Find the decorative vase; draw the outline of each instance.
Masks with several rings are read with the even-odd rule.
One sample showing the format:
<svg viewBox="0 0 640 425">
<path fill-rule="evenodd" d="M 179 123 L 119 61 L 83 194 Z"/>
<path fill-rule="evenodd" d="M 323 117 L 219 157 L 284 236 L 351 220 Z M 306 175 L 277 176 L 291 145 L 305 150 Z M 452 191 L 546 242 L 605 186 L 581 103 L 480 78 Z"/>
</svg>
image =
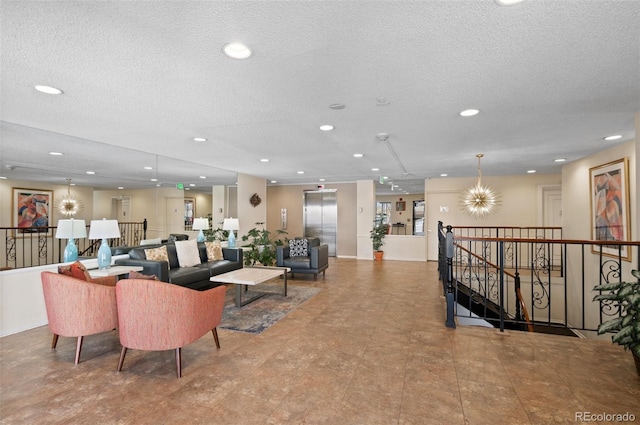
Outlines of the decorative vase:
<svg viewBox="0 0 640 425">
<path fill-rule="evenodd" d="M 382 261 L 384 252 L 382 251 L 374 251 L 374 257 L 376 261 Z"/>
<path fill-rule="evenodd" d="M 632 353 L 634 360 L 638 376 L 640 376 L 640 356 L 636 355 L 632 350 Z"/>
</svg>

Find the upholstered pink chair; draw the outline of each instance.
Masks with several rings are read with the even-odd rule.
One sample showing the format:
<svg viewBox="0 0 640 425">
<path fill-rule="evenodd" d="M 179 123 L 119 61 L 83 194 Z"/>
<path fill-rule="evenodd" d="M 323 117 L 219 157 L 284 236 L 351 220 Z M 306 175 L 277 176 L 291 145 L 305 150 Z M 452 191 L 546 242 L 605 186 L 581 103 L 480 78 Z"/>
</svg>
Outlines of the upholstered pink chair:
<svg viewBox="0 0 640 425">
<path fill-rule="evenodd" d="M 115 287 L 97 284 L 61 274 L 46 271 L 41 273 L 41 278 L 48 320 L 50 329 L 53 334 L 52 349 L 56 348 L 58 336 L 77 337 L 75 364 L 79 363 L 80 355 L 84 336 L 90 335 L 113 330 L 117 327 L 117 313 Z"/>
<path fill-rule="evenodd" d="M 121 371 L 127 348 L 156 351 L 175 349 L 177 377 L 181 378 L 181 348 L 197 340 L 211 330 L 218 349 L 220 346 L 216 327 L 221 323 L 226 287 L 220 286 L 204 291 L 199 291 L 160 281 L 136 279 L 119 280 L 116 286 L 120 342 L 123 346 L 117 370 Z"/>
</svg>

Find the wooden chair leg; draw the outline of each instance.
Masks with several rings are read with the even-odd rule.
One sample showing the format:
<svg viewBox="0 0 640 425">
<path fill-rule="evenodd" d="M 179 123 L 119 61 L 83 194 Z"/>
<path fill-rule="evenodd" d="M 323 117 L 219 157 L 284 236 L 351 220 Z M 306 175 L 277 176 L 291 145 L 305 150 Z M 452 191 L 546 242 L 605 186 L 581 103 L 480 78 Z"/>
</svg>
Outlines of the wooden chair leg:
<svg viewBox="0 0 640 425">
<path fill-rule="evenodd" d="M 83 336 L 79 336 L 77 340 L 76 354 L 75 357 L 75 364 L 76 366 L 79 362 L 81 351 L 83 339 Z"/>
<path fill-rule="evenodd" d="M 118 365 L 117 372 L 119 372 L 121 371 L 124 360 L 127 350 L 127 348 L 123 346 L 122 348 L 120 357 Z"/>
<path fill-rule="evenodd" d="M 314 281 L 317 281 L 317 278 L 318 274 L 316 274 L 318 273 L 314 274 Z"/>
<path fill-rule="evenodd" d="M 176 367 L 177 377 L 180 378 L 181 378 L 181 349 L 179 346 L 176 350 L 175 354 L 176 356 Z"/>
<path fill-rule="evenodd" d="M 51 348 L 54 349 L 56 348 L 59 336 L 60 335 L 54 334 L 53 333 L 53 338 Z"/>
<path fill-rule="evenodd" d="M 220 349 L 220 345 L 218 336 L 217 332 L 217 328 L 213 328 L 212 331 L 214 338 L 217 349 Z"/>
</svg>

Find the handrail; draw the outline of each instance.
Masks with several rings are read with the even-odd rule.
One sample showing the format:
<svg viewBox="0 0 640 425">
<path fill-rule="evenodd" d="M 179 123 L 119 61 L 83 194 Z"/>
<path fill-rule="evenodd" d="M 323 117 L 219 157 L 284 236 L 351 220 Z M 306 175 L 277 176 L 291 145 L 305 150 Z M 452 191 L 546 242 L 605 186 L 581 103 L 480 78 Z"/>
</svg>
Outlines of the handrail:
<svg viewBox="0 0 640 425">
<path fill-rule="evenodd" d="M 545 239 L 523 238 L 507 238 L 503 237 L 499 238 L 491 237 L 475 237 L 454 235 L 454 239 L 459 240 L 479 241 L 500 242 L 546 243 L 557 244 L 586 244 L 612 246 L 640 246 L 640 241 L 629 241 L 597 240 L 562 239 Z"/>
<path fill-rule="evenodd" d="M 497 270 L 501 270 L 499 266 L 473 252 L 462 246 L 454 242 L 454 245 L 457 246 L 462 250 L 474 257 L 489 265 Z M 515 279 L 516 275 L 512 273 L 506 270 L 505 269 L 504 273 L 509 276 Z"/>
<path fill-rule="evenodd" d="M 534 327 L 531 321 L 522 295 L 521 290 L 520 288 L 516 288 L 516 293 L 519 304 L 520 302 L 520 307 L 522 310 L 527 326 L 529 332 L 534 332 Z"/>
</svg>

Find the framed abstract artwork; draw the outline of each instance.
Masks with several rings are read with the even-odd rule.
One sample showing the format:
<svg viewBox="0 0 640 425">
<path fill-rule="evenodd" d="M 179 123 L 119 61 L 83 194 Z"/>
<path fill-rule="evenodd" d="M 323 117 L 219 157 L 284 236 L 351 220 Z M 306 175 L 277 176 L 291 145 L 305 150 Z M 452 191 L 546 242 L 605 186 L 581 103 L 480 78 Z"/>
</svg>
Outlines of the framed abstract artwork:
<svg viewBox="0 0 640 425">
<path fill-rule="evenodd" d="M 12 205 L 13 219 L 13 226 L 18 228 L 18 233 L 25 233 L 46 232 L 51 235 L 51 214 L 53 203 L 53 192 L 45 190 L 33 189 L 13 188 L 13 201 Z"/>
<path fill-rule="evenodd" d="M 628 161 L 625 157 L 590 169 L 590 189 L 591 211 L 592 239 L 600 241 L 630 241 L 630 235 Z M 620 252 L 617 245 L 604 245 L 602 250 L 603 254 L 615 257 L 621 256 L 623 260 L 631 261 L 629 246 L 623 246 Z M 591 250 L 595 253 L 600 253 L 600 246 L 593 245 Z"/>
</svg>

